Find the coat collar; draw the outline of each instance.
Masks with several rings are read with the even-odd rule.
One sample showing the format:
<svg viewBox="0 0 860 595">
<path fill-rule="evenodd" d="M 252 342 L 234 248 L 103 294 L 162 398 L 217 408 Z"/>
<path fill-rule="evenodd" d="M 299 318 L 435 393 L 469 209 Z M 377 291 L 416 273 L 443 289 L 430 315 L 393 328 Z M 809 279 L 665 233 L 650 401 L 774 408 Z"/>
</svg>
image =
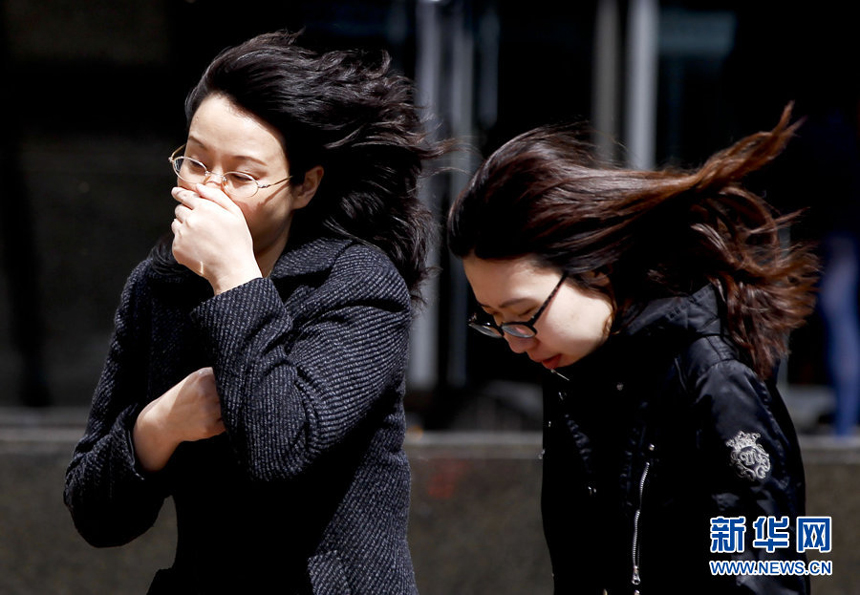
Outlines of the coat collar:
<svg viewBox="0 0 860 595">
<path fill-rule="evenodd" d="M 348 239 L 325 237 L 319 237 L 293 246 L 289 244 L 276 262 L 270 276 L 274 279 L 283 279 L 317 273 L 330 269 L 341 252 L 354 242 Z"/>
<path fill-rule="evenodd" d="M 698 337 L 723 334 L 720 312 L 723 302 L 715 288 L 709 284 L 691 295 L 655 299 L 628 313 L 619 330 L 597 350 L 572 365 L 570 370 L 571 374 L 592 373 L 596 370 L 618 369 L 618 361 L 629 362 L 635 367 L 663 357 L 668 353 L 673 353 L 681 345 L 689 344 Z"/>
<path fill-rule="evenodd" d="M 621 336 L 634 337 L 670 334 L 688 337 L 720 334 L 722 329 L 720 311 L 724 308 L 723 301 L 716 288 L 709 284 L 691 295 L 670 297 L 654 300 L 646 304 L 641 308 L 631 313 L 619 332 Z"/>
<path fill-rule="evenodd" d="M 283 280 L 322 272 L 331 268 L 338 256 L 355 241 L 346 238 L 318 237 L 306 241 L 288 244 L 276 262 L 270 275 L 273 280 Z M 185 267 L 176 263 L 172 256 L 166 262 L 151 255 L 148 274 L 155 283 L 170 286 L 181 284 L 191 287 L 199 286 L 199 292 L 204 295 L 210 288 L 206 281 Z"/>
</svg>

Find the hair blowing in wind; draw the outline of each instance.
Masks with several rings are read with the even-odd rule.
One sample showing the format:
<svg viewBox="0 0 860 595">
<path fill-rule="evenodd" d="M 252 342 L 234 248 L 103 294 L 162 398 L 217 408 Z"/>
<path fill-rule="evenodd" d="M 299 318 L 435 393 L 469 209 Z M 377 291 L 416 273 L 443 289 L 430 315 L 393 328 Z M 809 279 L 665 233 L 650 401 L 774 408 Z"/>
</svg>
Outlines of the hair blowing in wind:
<svg viewBox="0 0 860 595">
<path fill-rule="evenodd" d="M 202 102 L 211 95 L 222 95 L 282 133 L 292 175 L 291 184 L 300 185 L 307 170 L 320 164 L 326 172 L 310 205 L 298 213 L 291 234 L 297 241 L 326 234 L 349 238 L 378 248 L 390 258 L 404 278 L 415 300 L 420 302 L 420 284 L 427 275 L 426 257 L 435 229 L 433 214 L 418 198 L 418 182 L 425 164 L 451 150 L 449 144 L 430 140 L 414 98 L 415 90 L 412 81 L 393 70 L 388 53 L 351 50 L 315 51 L 298 45 L 299 34 L 282 31 L 261 35 L 222 52 L 211 63 L 185 101 L 185 111 L 189 123 Z M 159 264 L 171 265 L 169 243 L 162 242 L 156 253 Z"/>
<path fill-rule="evenodd" d="M 789 243 L 786 232 L 795 215 L 781 215 L 760 196 L 743 185 L 745 177 L 772 162 L 786 146 L 798 125 L 790 125 L 791 110 L 788 106 L 774 129 L 746 136 L 728 148 L 713 155 L 699 169 L 647 171 L 626 169 L 600 162 L 573 127 L 541 127 L 522 134 L 502 146 L 484 162 L 452 206 L 448 223 L 448 244 L 453 253 L 462 257 L 471 254 L 483 259 L 505 259 L 531 255 L 541 264 L 565 271 L 579 288 L 607 293 L 614 304 L 616 331 L 628 312 L 654 298 L 691 293 L 708 282 L 716 287 L 726 302 L 725 317 L 730 338 L 750 357 L 752 367 L 763 376 L 771 375 L 779 359 L 786 353 L 788 332 L 800 326 L 813 309 L 817 262 L 809 246 Z"/>
</svg>

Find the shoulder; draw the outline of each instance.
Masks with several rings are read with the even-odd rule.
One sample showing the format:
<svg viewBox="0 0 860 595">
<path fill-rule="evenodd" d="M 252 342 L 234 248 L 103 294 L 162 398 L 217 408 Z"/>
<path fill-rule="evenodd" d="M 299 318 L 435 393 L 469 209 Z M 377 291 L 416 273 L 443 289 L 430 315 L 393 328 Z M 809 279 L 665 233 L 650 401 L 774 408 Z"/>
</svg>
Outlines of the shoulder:
<svg viewBox="0 0 860 595">
<path fill-rule="evenodd" d="M 320 238 L 298 246 L 284 253 L 277 263 L 272 275 L 277 282 L 318 285 L 324 292 L 353 297 L 382 298 L 409 302 L 409 293 L 404 280 L 390 259 L 379 249 L 359 242 L 343 239 Z"/>
<path fill-rule="evenodd" d="M 739 348 L 732 343 L 729 339 L 721 335 L 706 335 L 698 338 L 689 343 L 678 355 L 676 359 L 676 365 L 683 381 L 689 388 L 693 388 L 709 378 L 727 376 L 748 376 L 758 379 L 757 375 L 743 356 Z"/>
<path fill-rule="evenodd" d="M 151 293 L 153 284 L 157 281 L 159 277 L 154 271 L 151 259 L 147 258 L 136 265 L 128 275 L 125 282 L 122 293 L 122 303 L 138 302 L 142 298 Z"/>
<path fill-rule="evenodd" d="M 756 373 L 739 354 L 740 350 L 726 338 L 716 335 L 699 337 L 688 345 L 674 360 L 676 389 L 671 390 L 672 402 L 683 410 L 698 412 L 711 420 L 721 419 L 738 421 L 771 416 L 770 410 L 779 404 L 780 398 L 773 384 Z"/>
<path fill-rule="evenodd" d="M 156 258 L 151 255 L 134 267 L 127 279 L 124 291 L 129 297 L 163 297 L 167 295 L 177 298 L 184 296 L 192 296 L 198 299 L 203 299 L 212 291 L 207 281 L 183 266 L 166 267 Z"/>
<path fill-rule="evenodd" d="M 678 359 L 678 365 L 687 404 L 705 415 L 717 425 L 720 434 L 735 436 L 737 428 L 743 429 L 750 423 L 772 429 L 778 426 L 773 417 L 773 407 L 779 407 L 780 400 L 775 388 L 758 375 L 745 361 L 738 357 L 739 350 L 726 339 L 719 336 L 707 336 L 694 341 Z"/>
<path fill-rule="evenodd" d="M 391 273 L 396 273 L 396 269 L 390 259 L 379 249 L 369 245 L 358 242 L 351 242 L 340 245 L 333 262 L 333 267 L 340 269 L 350 268 L 358 272 L 375 272 L 380 274 Z"/>
<path fill-rule="evenodd" d="M 743 474 L 747 470 L 734 459 L 746 445 L 764 449 L 779 460 L 794 457 L 797 449 L 793 426 L 781 397 L 774 384 L 762 378 L 737 354 L 741 351 L 726 338 L 715 335 L 700 338 L 692 343 L 677 361 L 682 384 L 680 399 L 683 409 L 691 413 L 690 426 L 696 428 L 703 440 L 716 446 L 718 452 L 726 456 L 727 466 Z M 759 439 L 761 444 L 752 444 Z"/>
<path fill-rule="evenodd" d="M 332 273 L 339 277 L 347 277 L 359 280 L 363 283 L 385 287 L 396 292 L 400 289 L 408 295 L 405 282 L 393 263 L 380 249 L 358 243 L 352 243 L 341 252 L 332 269 Z"/>
<path fill-rule="evenodd" d="M 123 320 L 139 325 L 151 325 L 153 320 L 165 320 L 172 317 L 180 317 L 211 296 L 211 288 L 206 280 L 187 269 L 181 270 L 166 270 L 150 257 L 140 262 L 132 269 L 125 282 L 115 317 L 115 324 Z"/>
<path fill-rule="evenodd" d="M 388 310 L 396 310 L 406 312 L 410 310 L 411 298 L 405 281 L 388 257 L 378 249 L 354 242 L 344 249 L 335 261 L 323 286 L 330 299 L 340 302 L 353 304 L 358 303 Z"/>
</svg>

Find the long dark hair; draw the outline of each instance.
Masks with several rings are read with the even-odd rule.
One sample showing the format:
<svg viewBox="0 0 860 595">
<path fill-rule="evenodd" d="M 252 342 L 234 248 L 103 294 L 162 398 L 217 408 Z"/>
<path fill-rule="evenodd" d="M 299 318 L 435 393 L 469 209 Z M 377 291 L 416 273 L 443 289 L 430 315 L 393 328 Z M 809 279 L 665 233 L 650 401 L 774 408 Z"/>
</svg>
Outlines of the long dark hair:
<svg viewBox="0 0 860 595">
<path fill-rule="evenodd" d="M 532 254 L 541 264 L 565 271 L 580 289 L 606 293 L 614 304 L 616 325 L 627 318 L 625 314 L 653 298 L 691 293 L 708 282 L 716 287 L 725 300 L 728 332 L 735 343 L 747 352 L 757 372 L 768 377 L 785 351 L 788 332 L 801 325 L 813 308 L 817 262 L 808 245 L 786 245 L 784 233 L 792 217 L 779 215 L 767 202 L 741 184 L 744 177 L 771 162 L 783 149 L 797 125 L 790 125 L 790 105 L 774 129 L 749 136 L 713 156 L 698 170 L 635 171 L 600 162 L 574 127 L 541 127 L 522 134 L 502 146 L 484 162 L 452 206 L 448 222 L 448 247 L 460 258 L 472 254 L 483 259 L 508 259 Z"/>
<path fill-rule="evenodd" d="M 429 141 L 414 101 L 414 88 L 410 80 L 391 71 L 389 55 L 381 51 L 376 55 L 355 51 L 332 51 L 321 54 L 296 44 L 297 33 L 277 32 L 260 35 L 217 55 L 186 99 L 185 108 L 188 123 L 204 99 L 218 93 L 277 129 L 283 136 L 293 178 L 291 183 L 301 185 L 306 171 L 321 164 L 326 173 L 310 205 L 297 212 L 290 233 L 290 243 L 325 234 L 354 239 L 380 248 L 392 261 L 406 281 L 414 299 L 420 299 L 419 286 L 426 274 L 426 256 L 433 233 L 434 217 L 417 197 L 417 183 L 424 161 L 443 154 L 443 144 Z M 163 243 L 156 256 L 162 265 L 173 260 L 169 246 Z"/>
</svg>

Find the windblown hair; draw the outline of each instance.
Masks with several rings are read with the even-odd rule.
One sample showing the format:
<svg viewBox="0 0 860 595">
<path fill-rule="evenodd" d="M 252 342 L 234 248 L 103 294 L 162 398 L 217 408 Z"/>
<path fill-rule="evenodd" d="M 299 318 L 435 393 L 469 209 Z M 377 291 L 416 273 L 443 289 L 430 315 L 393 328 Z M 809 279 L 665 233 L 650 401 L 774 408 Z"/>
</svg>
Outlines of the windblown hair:
<svg viewBox="0 0 860 595">
<path fill-rule="evenodd" d="M 186 100 L 185 109 L 189 124 L 200 104 L 212 94 L 221 95 L 278 130 L 283 136 L 294 185 L 302 184 L 305 172 L 317 165 L 324 166 L 324 177 L 310 205 L 296 213 L 290 232 L 290 242 L 325 234 L 354 239 L 377 247 L 390 258 L 404 278 L 415 301 L 420 299 L 419 286 L 426 274 L 426 256 L 433 233 L 433 216 L 417 197 L 417 184 L 424 161 L 442 155 L 442 144 L 430 143 L 414 101 L 414 88 L 410 80 L 391 71 L 389 54 L 382 52 L 374 56 L 360 51 L 334 51 L 318 53 L 295 44 L 298 33 L 276 32 L 257 36 L 216 56 Z"/>
<path fill-rule="evenodd" d="M 541 127 L 522 134 L 502 146 L 484 162 L 452 206 L 448 221 L 448 246 L 455 255 L 501 260 L 531 255 L 540 264 L 566 271 L 579 289 L 608 294 L 615 312 L 613 331 L 618 331 L 629 313 L 651 299 L 690 293 L 710 282 L 725 300 L 727 331 L 734 342 L 747 353 L 755 370 L 764 377 L 771 375 L 779 358 L 786 352 L 788 332 L 800 326 L 813 309 L 817 261 L 808 245 L 787 245 L 783 232 L 795 216 L 781 216 L 762 198 L 742 185 L 742 178 L 771 162 L 783 149 L 798 125 L 790 125 L 790 105 L 773 131 L 752 134 L 713 156 L 696 171 L 637 171 L 599 162 L 574 127 Z"/>
</svg>

